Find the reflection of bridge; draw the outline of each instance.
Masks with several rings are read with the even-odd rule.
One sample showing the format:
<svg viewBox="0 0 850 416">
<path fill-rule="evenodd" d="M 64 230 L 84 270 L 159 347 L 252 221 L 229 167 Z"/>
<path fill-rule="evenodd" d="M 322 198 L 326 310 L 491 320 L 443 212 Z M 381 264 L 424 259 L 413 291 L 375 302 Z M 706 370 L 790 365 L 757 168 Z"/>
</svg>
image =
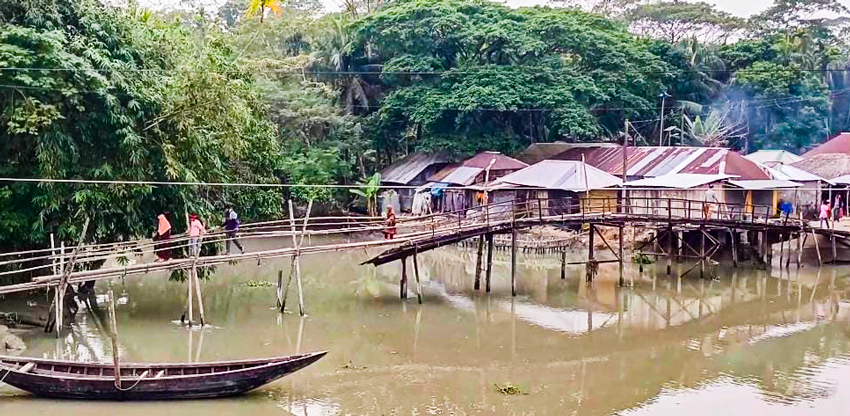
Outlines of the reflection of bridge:
<svg viewBox="0 0 850 416">
<path fill-rule="evenodd" d="M 773 244 L 780 243 L 780 264 L 789 267 L 791 258 L 791 240 L 797 240 L 797 266 L 801 265 L 802 247 L 810 235 L 817 245 L 816 234 L 826 235 L 831 241 L 834 260 L 838 242 L 850 239 L 850 233 L 837 230 L 813 228 L 800 219 L 769 216 L 770 207 L 729 204 L 711 204 L 701 201 L 668 198 L 664 199 L 636 198 L 583 198 L 576 207 L 564 206 L 563 201 L 551 199 L 535 199 L 523 201 L 511 201 L 478 207 L 456 215 L 455 227 L 445 227 L 431 233 L 410 239 L 400 246 L 390 249 L 363 263 L 377 266 L 397 260 L 402 261 L 401 296 L 406 297 L 407 276 L 405 263 L 408 257 L 414 257 L 414 273 L 418 273 L 415 256 L 419 253 L 478 237 L 478 244 L 475 289 L 479 290 L 482 271 L 485 272 L 485 288 L 489 292 L 492 263 L 493 234 L 511 234 L 512 289 L 515 295 L 516 230 L 541 225 L 559 225 L 589 228 L 588 258 L 584 262 L 566 263 L 562 254 L 562 268 L 568 264 L 586 264 L 588 281 L 592 280 L 600 263 L 615 262 L 620 264 L 620 283 L 623 284 L 624 241 L 623 228 L 627 225 L 655 229 L 655 235 L 636 249 L 641 256 L 645 247 L 653 243 L 657 251 L 644 254 L 667 257 L 667 274 L 672 272 L 672 259 L 690 258 L 698 260 L 684 275 L 700 266 L 700 276 L 704 276 L 706 262 L 727 246 L 733 262 L 737 268 L 739 253 L 743 253 L 742 244 L 751 247 L 758 261 L 766 265 L 772 264 Z M 595 240 L 597 236 L 614 256 L 615 260 L 597 260 Z M 617 228 L 618 243 L 609 242 L 601 231 L 601 227 Z M 485 243 L 487 256 L 484 264 Z"/>
</svg>

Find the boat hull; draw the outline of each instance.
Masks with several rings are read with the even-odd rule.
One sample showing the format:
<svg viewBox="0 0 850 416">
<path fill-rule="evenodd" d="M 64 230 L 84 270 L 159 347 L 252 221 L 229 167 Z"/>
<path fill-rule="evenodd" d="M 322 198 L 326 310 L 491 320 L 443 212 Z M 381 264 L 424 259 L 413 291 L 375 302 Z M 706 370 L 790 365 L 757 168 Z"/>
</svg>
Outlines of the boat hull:
<svg viewBox="0 0 850 416">
<path fill-rule="evenodd" d="M 325 352 L 264 360 L 221 362 L 205 364 L 123 364 L 121 389 L 116 386 L 113 370 L 104 364 L 84 365 L 66 362 L 5 357 L 0 357 L 0 377 L 8 384 L 41 397 L 65 399 L 100 400 L 122 401 L 127 400 L 168 400 L 203 399 L 233 396 L 248 392 L 310 365 L 324 356 Z M 29 372 L 17 371 L 30 362 L 36 363 L 36 369 Z M 168 375 L 155 377 L 160 371 Z M 149 372 L 143 377 L 139 377 L 145 371 Z"/>
</svg>

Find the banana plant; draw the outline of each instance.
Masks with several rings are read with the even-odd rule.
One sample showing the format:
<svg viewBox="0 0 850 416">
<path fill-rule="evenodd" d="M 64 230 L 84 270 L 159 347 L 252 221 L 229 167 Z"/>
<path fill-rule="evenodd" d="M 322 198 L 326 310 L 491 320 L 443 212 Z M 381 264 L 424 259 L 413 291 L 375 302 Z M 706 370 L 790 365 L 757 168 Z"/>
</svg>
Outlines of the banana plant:
<svg viewBox="0 0 850 416">
<path fill-rule="evenodd" d="M 363 198 L 366 200 L 367 208 L 370 216 L 377 216 L 376 210 L 377 202 L 377 196 L 380 189 L 381 179 L 380 173 L 376 173 L 367 179 L 365 183 L 359 181 L 360 189 L 351 189 L 350 192 Z"/>
</svg>

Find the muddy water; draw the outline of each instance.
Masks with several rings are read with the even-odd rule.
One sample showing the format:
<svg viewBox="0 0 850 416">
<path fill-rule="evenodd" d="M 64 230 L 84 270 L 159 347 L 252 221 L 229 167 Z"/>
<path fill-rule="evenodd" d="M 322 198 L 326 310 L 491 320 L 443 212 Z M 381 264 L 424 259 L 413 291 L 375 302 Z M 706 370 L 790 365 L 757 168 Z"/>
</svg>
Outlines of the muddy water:
<svg viewBox="0 0 850 416">
<path fill-rule="evenodd" d="M 220 267 L 203 289 L 210 328 L 189 330 L 176 323 L 184 308 L 186 287 L 158 275 L 114 281 L 113 288 L 122 297 L 118 309 L 121 359 L 128 361 L 204 361 L 280 355 L 328 349 L 330 354 L 315 365 L 243 397 L 223 400 L 126 404 L 56 401 L 35 398 L 5 385 L 0 386 L 0 414 L 129 415 L 172 414 L 243 415 L 403 415 L 442 414 L 713 415 L 838 415 L 850 408 L 850 270 L 841 268 L 784 272 L 723 268 L 710 269 L 719 279 L 668 278 L 651 265 L 643 273 L 627 268 L 628 288 L 617 289 L 617 264 L 600 265 L 600 275 L 592 286 L 583 283 L 583 267 L 570 267 L 561 281 L 558 257 L 534 255 L 520 256 L 517 298 L 510 298 L 509 254 L 499 251 L 494 258 L 493 294 L 473 292 L 474 252 L 447 247 L 419 258 L 425 304 L 398 300 L 398 264 L 376 268 L 357 265 L 369 255 L 364 251 L 311 256 L 303 260 L 306 317 L 276 312 L 274 289 L 247 284 L 256 281 L 276 281 L 277 270 L 289 271 L 289 260 Z M 111 361 L 111 346 L 100 322 L 104 314 L 82 310 L 71 332 L 61 340 L 38 333 L 26 334 L 27 355 L 91 361 Z M 517 385 L 522 394 L 503 395 L 497 386 Z M 288 308 L 298 311 L 293 290 Z M 572 253 L 568 261 L 581 260 L 581 253 Z M 99 282 L 98 292 L 105 292 L 107 285 Z"/>
</svg>

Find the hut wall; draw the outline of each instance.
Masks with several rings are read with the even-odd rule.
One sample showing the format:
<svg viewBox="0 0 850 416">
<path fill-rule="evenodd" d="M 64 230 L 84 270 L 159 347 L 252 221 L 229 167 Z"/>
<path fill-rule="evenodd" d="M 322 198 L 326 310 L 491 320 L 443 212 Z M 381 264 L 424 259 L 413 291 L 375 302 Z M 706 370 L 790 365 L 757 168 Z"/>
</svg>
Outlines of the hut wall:
<svg viewBox="0 0 850 416">
<path fill-rule="evenodd" d="M 803 182 L 797 181 L 804 186 L 798 189 L 784 189 L 779 191 L 779 199 L 788 202 L 792 202 L 796 200 L 797 202 L 794 208 L 794 214 L 802 213 L 804 218 L 813 219 L 817 218 L 819 210 L 820 181 L 809 181 Z"/>
<path fill-rule="evenodd" d="M 703 205 L 707 188 L 695 188 L 691 189 L 665 189 L 643 190 L 630 190 L 628 195 L 632 214 L 645 215 L 683 217 L 691 217 L 698 218 L 702 216 Z M 726 194 L 722 188 L 716 187 L 716 194 L 718 201 L 721 205 L 726 204 Z M 717 206 L 712 210 L 716 214 Z M 672 212 L 668 211 L 668 205 Z"/>
<path fill-rule="evenodd" d="M 588 213 L 607 213 L 618 212 L 618 191 L 605 189 L 606 190 L 591 190 L 589 193 L 589 199 L 583 199 L 582 206 L 583 212 Z M 583 198 L 584 198 L 585 193 L 578 194 Z"/>
</svg>

